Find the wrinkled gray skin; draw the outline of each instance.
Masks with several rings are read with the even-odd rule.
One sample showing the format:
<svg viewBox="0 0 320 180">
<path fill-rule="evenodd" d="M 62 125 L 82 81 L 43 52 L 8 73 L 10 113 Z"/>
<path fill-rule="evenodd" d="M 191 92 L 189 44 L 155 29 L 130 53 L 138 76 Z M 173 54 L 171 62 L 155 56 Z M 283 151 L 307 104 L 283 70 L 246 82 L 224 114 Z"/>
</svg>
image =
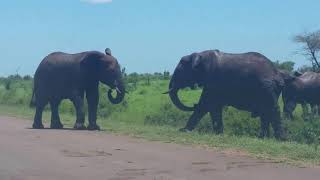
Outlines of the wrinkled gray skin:
<svg viewBox="0 0 320 180">
<path fill-rule="evenodd" d="M 284 86 L 284 79 L 281 73 L 273 66 L 272 62 L 262 55 L 258 53 L 252 52 L 241 54 L 234 54 L 224 53 L 217 50 L 210 50 L 185 56 L 181 59 L 175 70 L 169 85 L 169 94 L 172 101 L 176 107 L 184 111 L 194 111 L 186 125 L 181 131 L 192 131 L 204 115 L 209 112 L 211 116 L 214 129 L 218 134 L 223 132 L 222 110 L 224 106 L 232 106 L 239 109 L 252 112 L 252 117 L 261 116 L 261 130 L 260 137 L 264 137 L 268 134 L 269 124 L 271 123 L 275 133 L 274 134 L 276 138 L 281 139 L 283 136 L 278 103 L 278 98 Z M 203 87 L 203 91 L 198 104 L 193 107 L 189 107 L 185 105 L 179 100 L 178 91 L 181 89 L 194 86 L 196 84 Z"/>
<path fill-rule="evenodd" d="M 304 115 L 307 114 L 308 109 L 306 104 L 310 104 L 313 111 L 313 113 L 317 113 L 318 109 L 317 107 L 320 103 L 320 75 L 319 73 L 311 72 L 300 73 L 296 72 L 294 78 L 290 83 L 286 83 L 282 96 L 284 104 L 284 109 L 285 115 L 291 119 L 293 118 L 292 112 L 293 112 L 298 102 L 299 103 L 303 106 Z"/>
<path fill-rule="evenodd" d="M 84 96 L 85 94 L 88 104 L 88 116 L 89 124 L 87 128 L 90 130 L 98 130 L 101 128 L 96 124 L 97 114 L 97 108 L 99 100 L 99 81 L 107 85 L 111 88 L 117 91 L 116 97 L 112 97 L 112 90 L 108 90 L 108 99 L 114 104 L 120 103 L 124 98 L 125 94 L 125 90 L 119 65 L 115 57 L 111 56 L 111 50 L 107 48 L 105 54 L 95 51 L 90 51 L 74 54 L 69 54 L 61 52 L 52 53 L 43 59 L 36 71 L 34 78 L 34 87 L 32 100 L 30 105 L 36 106 L 36 111 L 34 119 L 33 128 L 39 129 L 44 127 L 42 123 L 42 113 L 46 104 L 50 103 L 51 111 L 51 128 L 58 129 L 63 128 L 58 111 L 59 104 L 64 99 L 70 99 L 73 103 L 76 109 L 76 122 L 74 126 L 75 129 L 85 129 L 84 121 L 85 121 L 83 106 L 84 106 Z"/>
</svg>

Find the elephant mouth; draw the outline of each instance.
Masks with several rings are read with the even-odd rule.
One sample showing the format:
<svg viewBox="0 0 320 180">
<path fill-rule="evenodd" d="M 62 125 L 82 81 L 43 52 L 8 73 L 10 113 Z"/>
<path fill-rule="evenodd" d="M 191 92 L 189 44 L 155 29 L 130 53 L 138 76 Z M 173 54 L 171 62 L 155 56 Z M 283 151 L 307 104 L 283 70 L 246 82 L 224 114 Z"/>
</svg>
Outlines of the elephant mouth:
<svg viewBox="0 0 320 180">
<path fill-rule="evenodd" d="M 179 109 L 183 111 L 194 111 L 195 109 L 195 107 L 190 107 L 183 104 L 180 99 L 178 95 L 178 91 L 181 89 L 177 88 L 174 88 L 172 84 L 171 82 L 169 86 L 169 91 L 163 94 L 169 94 L 169 96 L 174 105 Z"/>
<path fill-rule="evenodd" d="M 108 97 L 109 101 L 113 104 L 118 104 L 122 102 L 125 96 L 126 91 L 125 90 L 124 86 L 121 84 L 120 84 L 116 86 L 110 87 L 112 88 L 108 90 Z M 116 91 L 116 97 L 113 97 L 112 93 L 114 93 L 112 92 Z"/>
</svg>

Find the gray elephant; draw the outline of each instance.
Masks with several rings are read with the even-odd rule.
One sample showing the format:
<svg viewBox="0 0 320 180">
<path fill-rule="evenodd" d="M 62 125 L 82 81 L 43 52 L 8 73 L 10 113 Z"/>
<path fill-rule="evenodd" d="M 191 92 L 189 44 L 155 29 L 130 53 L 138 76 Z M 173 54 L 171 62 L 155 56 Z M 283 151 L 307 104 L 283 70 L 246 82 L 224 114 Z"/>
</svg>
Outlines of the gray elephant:
<svg viewBox="0 0 320 180">
<path fill-rule="evenodd" d="M 89 124 L 87 128 L 90 130 L 98 130 L 101 128 L 96 124 L 97 114 L 97 108 L 99 100 L 99 81 L 107 85 L 111 88 L 108 92 L 108 97 L 112 104 L 119 104 L 124 99 L 125 93 L 125 88 L 122 80 L 122 76 L 119 65 L 116 58 L 111 55 L 111 50 L 107 48 L 105 54 L 95 51 L 90 51 L 74 54 L 69 54 L 61 52 L 55 52 L 50 54 L 43 59 L 36 71 L 34 78 L 34 85 L 32 99 L 30 105 L 36 106 L 36 111 L 34 119 L 33 128 L 39 129 L 44 127 L 42 123 L 42 113 L 46 104 L 50 103 L 51 111 L 51 128 L 58 129 L 63 128 L 58 111 L 59 104 L 64 99 L 70 99 L 73 103 L 76 109 L 76 122 L 74 126 L 75 129 L 85 129 L 84 120 L 85 122 L 84 107 L 84 96 L 85 94 L 88 104 L 88 116 Z M 115 98 L 112 95 L 112 89 L 116 90 L 117 94 Z"/>
<path fill-rule="evenodd" d="M 285 115 L 291 119 L 293 118 L 292 112 L 293 112 L 298 102 L 302 105 L 303 109 L 303 113 L 304 115 L 308 114 L 308 106 L 306 105 L 310 104 L 313 112 L 315 114 L 319 113 L 318 112 L 318 106 L 320 103 L 320 75 L 319 73 L 311 72 L 307 72 L 303 73 L 295 72 L 294 75 L 293 80 L 286 84 L 282 94 L 284 105 L 283 112 L 284 110 Z"/>
<path fill-rule="evenodd" d="M 169 96 L 176 107 L 184 111 L 194 111 L 186 125 L 181 131 L 189 131 L 193 130 L 202 117 L 209 112 L 211 116 L 214 129 L 218 134 L 223 132 L 222 110 L 224 106 L 233 106 L 239 109 L 252 112 L 252 116 L 261 116 L 261 137 L 267 136 L 270 122 L 274 130 L 275 137 L 279 139 L 283 138 L 283 131 L 281 123 L 278 102 L 278 98 L 284 86 L 285 80 L 282 75 L 274 66 L 271 61 L 264 56 L 258 53 L 252 52 L 240 54 L 235 54 L 225 53 L 218 50 L 209 50 L 198 53 L 195 53 L 182 57 L 175 70 L 169 85 Z M 196 84 L 203 87 L 203 91 L 198 104 L 193 107 L 186 106 L 180 100 L 178 96 L 178 91 L 183 88 L 193 86 Z"/>
</svg>

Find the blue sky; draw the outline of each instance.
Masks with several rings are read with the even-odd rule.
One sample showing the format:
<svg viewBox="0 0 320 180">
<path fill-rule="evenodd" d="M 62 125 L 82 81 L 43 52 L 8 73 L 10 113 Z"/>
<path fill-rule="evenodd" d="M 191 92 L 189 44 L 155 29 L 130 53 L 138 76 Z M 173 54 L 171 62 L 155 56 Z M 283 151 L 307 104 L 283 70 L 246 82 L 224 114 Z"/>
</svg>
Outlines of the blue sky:
<svg viewBox="0 0 320 180">
<path fill-rule="evenodd" d="M 270 0 L 266 1 L 248 0 L 227 0 L 223 1 L 205 0 L 60 0 L 47 1 L 40 0 L 2 0 L 0 4 L 0 77 L 15 73 L 17 71 L 21 74 L 33 74 L 36 68 L 44 56 L 53 51 L 63 51 L 72 53 L 90 50 L 104 51 L 105 47 L 110 47 L 121 64 L 126 67 L 128 72 L 152 72 L 168 70 L 172 71 L 175 67 L 181 56 L 197 51 L 212 49 L 220 49 L 221 51 L 237 53 L 251 51 L 256 51 L 264 54 L 272 60 L 293 60 L 299 65 L 304 63 L 305 59 L 295 53 L 299 47 L 292 40 L 292 36 L 300 32 L 320 29 L 320 0 Z"/>
</svg>

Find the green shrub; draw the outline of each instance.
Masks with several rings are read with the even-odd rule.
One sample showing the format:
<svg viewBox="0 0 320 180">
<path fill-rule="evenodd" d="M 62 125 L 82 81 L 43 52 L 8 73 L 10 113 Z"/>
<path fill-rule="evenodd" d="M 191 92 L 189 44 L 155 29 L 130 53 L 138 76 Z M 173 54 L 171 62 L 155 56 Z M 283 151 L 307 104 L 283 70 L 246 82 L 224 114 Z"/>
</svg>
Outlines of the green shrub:
<svg viewBox="0 0 320 180">
<path fill-rule="evenodd" d="M 70 100 L 63 100 L 60 105 L 59 108 L 59 112 L 63 113 L 72 114 L 70 115 L 75 115 L 76 113 L 76 111 L 73 104 Z"/>
<path fill-rule="evenodd" d="M 258 118 L 251 118 L 251 114 L 247 112 L 237 110 L 234 108 L 225 108 L 224 111 L 223 116 L 225 128 L 225 133 L 233 135 L 250 136 L 254 136 L 258 135 L 260 127 L 260 122 Z M 169 125 L 175 127 L 184 127 L 191 114 L 191 113 L 182 112 L 178 109 L 170 102 L 163 105 L 155 114 L 146 116 L 145 121 L 146 124 L 159 125 Z M 212 122 L 209 113 L 203 118 L 202 118 L 198 125 L 197 124 L 196 130 L 202 133 L 212 133 Z"/>
<path fill-rule="evenodd" d="M 141 89 L 138 93 L 139 95 L 143 95 L 147 94 L 148 91 L 145 89 Z"/>
<path fill-rule="evenodd" d="M 251 117 L 251 113 L 245 111 L 241 111 L 231 107 L 228 107 L 224 109 L 223 117 L 225 125 L 225 129 L 226 133 L 233 135 L 246 136 L 256 136 L 259 134 L 260 130 L 260 118 L 253 118 Z"/>
<path fill-rule="evenodd" d="M 190 113 L 183 112 L 179 110 L 170 103 L 168 102 L 161 106 L 157 113 L 149 115 L 146 116 L 145 121 L 144 119 L 145 124 L 160 125 L 167 125 L 175 127 L 180 127 L 184 126 L 188 119 L 190 115 Z"/>
<path fill-rule="evenodd" d="M 296 120 L 296 122 L 291 122 L 291 125 L 288 129 L 289 139 L 293 141 L 296 141 L 302 143 L 310 144 L 319 143 L 320 137 L 320 118 L 314 118 L 307 121 L 300 121 L 300 122 Z"/>
</svg>

